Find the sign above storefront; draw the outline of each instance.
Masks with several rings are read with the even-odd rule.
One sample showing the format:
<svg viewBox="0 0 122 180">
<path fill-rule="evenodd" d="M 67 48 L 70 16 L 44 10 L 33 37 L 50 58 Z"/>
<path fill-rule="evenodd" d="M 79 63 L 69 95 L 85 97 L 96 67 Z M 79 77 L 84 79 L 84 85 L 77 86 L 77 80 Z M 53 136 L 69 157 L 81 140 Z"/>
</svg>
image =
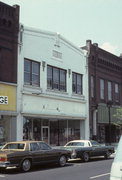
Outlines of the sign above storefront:
<svg viewBox="0 0 122 180">
<path fill-rule="evenodd" d="M 5 84 L 0 82 L 0 111 L 16 111 L 17 107 L 16 109 L 16 95 L 17 97 L 16 85 L 12 84 L 9 84 L 5 83 Z"/>
<path fill-rule="evenodd" d="M 0 96 L 0 104 L 8 104 L 8 96 Z"/>
</svg>

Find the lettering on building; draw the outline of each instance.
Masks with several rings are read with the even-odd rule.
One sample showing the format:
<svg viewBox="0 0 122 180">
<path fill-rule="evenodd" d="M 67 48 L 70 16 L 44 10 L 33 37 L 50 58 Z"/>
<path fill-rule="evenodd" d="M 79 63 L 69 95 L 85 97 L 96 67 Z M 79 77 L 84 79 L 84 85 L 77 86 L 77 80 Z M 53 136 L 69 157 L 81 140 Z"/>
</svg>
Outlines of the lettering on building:
<svg viewBox="0 0 122 180">
<path fill-rule="evenodd" d="M 8 104 L 8 96 L 0 96 L 0 104 Z"/>
</svg>

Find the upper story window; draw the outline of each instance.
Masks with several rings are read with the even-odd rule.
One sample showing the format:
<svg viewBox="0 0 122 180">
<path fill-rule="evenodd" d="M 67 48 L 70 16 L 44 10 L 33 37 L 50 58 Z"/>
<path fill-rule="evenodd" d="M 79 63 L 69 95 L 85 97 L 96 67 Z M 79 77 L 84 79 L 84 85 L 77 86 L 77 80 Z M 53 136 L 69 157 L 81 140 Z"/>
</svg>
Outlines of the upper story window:
<svg viewBox="0 0 122 180">
<path fill-rule="evenodd" d="M 55 89 L 61 91 L 66 91 L 66 70 L 65 70 L 51 66 L 48 65 L 47 68 L 47 88 L 50 89 Z"/>
<path fill-rule="evenodd" d="M 111 102 L 112 98 L 112 82 L 108 81 L 108 100 L 110 100 Z"/>
<path fill-rule="evenodd" d="M 100 99 L 104 99 L 105 97 L 105 83 L 103 79 L 100 79 Z"/>
<path fill-rule="evenodd" d="M 73 93 L 80 94 L 82 94 L 82 75 L 81 74 L 73 73 L 72 74 L 72 89 Z"/>
<path fill-rule="evenodd" d="M 26 85 L 39 86 L 40 84 L 40 63 L 27 59 L 25 59 L 24 62 L 24 84 Z"/>
<path fill-rule="evenodd" d="M 119 100 L 119 84 L 117 83 L 115 83 L 115 101 L 118 102 Z"/>
<path fill-rule="evenodd" d="M 62 53 L 58 51 L 54 50 L 53 51 L 53 57 L 55 57 L 61 59 L 62 59 Z"/>
<path fill-rule="evenodd" d="M 91 76 L 91 97 L 94 97 L 94 86 L 95 88 L 94 80 L 94 76 Z"/>
</svg>

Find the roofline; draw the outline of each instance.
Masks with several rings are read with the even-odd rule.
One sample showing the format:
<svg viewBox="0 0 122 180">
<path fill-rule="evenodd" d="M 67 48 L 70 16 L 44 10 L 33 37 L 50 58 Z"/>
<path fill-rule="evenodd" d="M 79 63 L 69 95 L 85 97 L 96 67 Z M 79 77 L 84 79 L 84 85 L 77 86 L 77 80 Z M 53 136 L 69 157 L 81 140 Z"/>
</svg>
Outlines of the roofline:
<svg viewBox="0 0 122 180">
<path fill-rule="evenodd" d="M 40 33 L 45 35 L 54 36 L 52 37 L 57 36 L 66 43 L 73 47 L 73 48 L 77 50 L 81 53 L 82 53 L 83 56 L 84 54 L 83 50 L 79 47 L 77 46 L 73 43 L 67 39 L 59 33 L 57 32 L 53 32 L 45 30 L 42 30 L 38 28 L 31 27 L 25 26 L 21 24 L 23 26 L 24 30 L 30 32 L 39 33 L 40 35 Z"/>
</svg>

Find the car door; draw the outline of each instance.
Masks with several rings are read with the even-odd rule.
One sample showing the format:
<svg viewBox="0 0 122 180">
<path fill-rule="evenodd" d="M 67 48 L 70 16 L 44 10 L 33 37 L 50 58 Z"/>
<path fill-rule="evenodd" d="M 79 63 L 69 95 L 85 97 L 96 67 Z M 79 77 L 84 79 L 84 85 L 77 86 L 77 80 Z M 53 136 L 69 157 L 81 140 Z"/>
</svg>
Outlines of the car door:
<svg viewBox="0 0 122 180">
<path fill-rule="evenodd" d="M 104 154 L 104 149 L 99 143 L 95 141 L 91 141 L 92 147 L 91 157 L 92 156 L 99 156 Z"/>
<path fill-rule="evenodd" d="M 40 151 L 40 148 L 38 143 L 37 142 L 33 142 L 31 143 L 30 144 L 30 153 L 32 160 L 33 163 L 36 164 L 40 163 L 40 158 L 41 158 L 43 154 L 44 153 Z"/>
<path fill-rule="evenodd" d="M 44 142 L 40 142 L 39 144 L 41 153 L 41 157 L 40 160 L 46 163 L 47 162 L 53 162 L 57 161 L 57 157 L 58 158 L 60 153 L 56 150 L 52 148 L 47 144 Z"/>
</svg>

